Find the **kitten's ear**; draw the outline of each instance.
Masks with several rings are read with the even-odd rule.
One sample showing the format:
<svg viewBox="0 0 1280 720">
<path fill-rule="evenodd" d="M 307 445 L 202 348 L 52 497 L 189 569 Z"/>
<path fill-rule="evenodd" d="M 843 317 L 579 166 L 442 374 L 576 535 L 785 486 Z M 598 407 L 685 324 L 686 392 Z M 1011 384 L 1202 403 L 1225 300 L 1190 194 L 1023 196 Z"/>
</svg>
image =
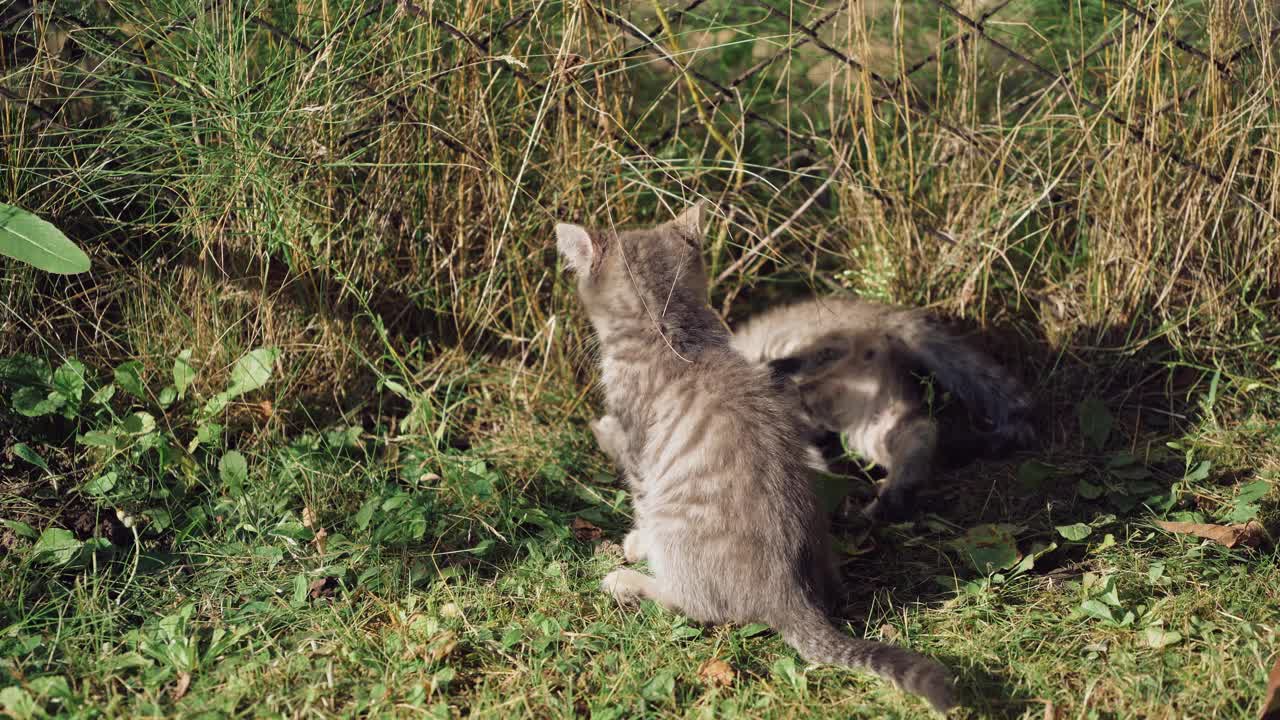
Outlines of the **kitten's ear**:
<svg viewBox="0 0 1280 720">
<path fill-rule="evenodd" d="M 564 259 L 569 268 L 578 273 L 588 273 L 593 263 L 596 250 L 588 232 L 581 226 L 565 223 L 557 223 L 555 227 L 557 238 L 557 248 L 559 253 Z"/>
<path fill-rule="evenodd" d="M 683 211 L 671 221 L 670 225 L 684 236 L 700 244 L 704 236 L 704 224 L 706 217 L 706 200 L 699 199 Z"/>
</svg>

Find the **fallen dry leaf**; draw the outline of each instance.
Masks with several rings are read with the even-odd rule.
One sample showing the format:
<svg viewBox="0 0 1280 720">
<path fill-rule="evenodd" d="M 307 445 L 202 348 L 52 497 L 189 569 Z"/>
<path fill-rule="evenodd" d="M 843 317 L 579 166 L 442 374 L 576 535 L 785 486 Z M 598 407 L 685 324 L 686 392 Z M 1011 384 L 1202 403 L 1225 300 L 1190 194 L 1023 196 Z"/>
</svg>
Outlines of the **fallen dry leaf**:
<svg viewBox="0 0 1280 720">
<path fill-rule="evenodd" d="M 732 666 L 720 659 L 710 659 L 702 664 L 698 670 L 698 675 L 705 685 L 717 687 L 726 687 L 733 684 L 736 677 L 736 673 Z"/>
<path fill-rule="evenodd" d="M 1275 664 L 1270 672 L 1262 710 L 1259 720 L 1280 720 L 1280 656 L 1278 656 Z"/>
<path fill-rule="evenodd" d="M 428 658 L 433 662 L 439 662 L 450 655 L 457 646 L 457 637 L 455 633 L 451 631 L 444 631 L 431 640 L 426 653 Z"/>
<path fill-rule="evenodd" d="M 606 539 L 601 542 L 595 547 L 594 554 L 610 556 L 620 560 L 624 558 L 624 551 L 621 545 L 615 542 Z"/>
<path fill-rule="evenodd" d="M 186 672 L 181 672 L 178 677 L 177 683 L 173 689 L 171 695 L 174 702 L 178 701 L 187 693 L 192 679 L 190 673 Z"/>
<path fill-rule="evenodd" d="M 269 400 L 263 400 L 255 404 L 255 409 L 263 421 L 270 419 L 274 412 L 274 408 L 272 402 Z"/>
<path fill-rule="evenodd" d="M 324 555 L 326 549 L 327 537 L 327 532 L 322 528 L 317 528 L 314 533 L 314 541 L 317 551 L 320 555 Z"/>
<path fill-rule="evenodd" d="M 333 596 L 338 584 L 336 579 L 331 577 L 324 577 L 312 581 L 308 586 L 309 595 L 312 599 L 316 599 Z"/>
<path fill-rule="evenodd" d="M 1243 545 L 1250 547 L 1258 547 L 1266 540 L 1267 534 L 1259 522 L 1251 520 L 1247 524 L 1223 525 L 1157 521 L 1158 526 L 1168 531 L 1179 534 L 1187 534 L 1211 540 L 1220 544 L 1227 548 Z"/>
<path fill-rule="evenodd" d="M 1057 720 L 1057 714 L 1056 707 L 1052 701 L 1046 701 L 1043 719 L 1046 720 Z"/>
<path fill-rule="evenodd" d="M 599 540 L 603 534 L 601 529 L 588 521 L 575 517 L 571 523 L 571 529 L 576 539 L 582 542 L 593 542 Z"/>
</svg>

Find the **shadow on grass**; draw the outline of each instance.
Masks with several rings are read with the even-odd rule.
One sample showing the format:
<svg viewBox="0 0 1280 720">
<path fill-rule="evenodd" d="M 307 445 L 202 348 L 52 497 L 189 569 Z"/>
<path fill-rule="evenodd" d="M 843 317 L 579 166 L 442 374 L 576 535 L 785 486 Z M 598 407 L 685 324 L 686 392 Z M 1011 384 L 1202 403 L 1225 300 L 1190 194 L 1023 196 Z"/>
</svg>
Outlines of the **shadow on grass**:
<svg viewBox="0 0 1280 720">
<path fill-rule="evenodd" d="M 1038 706 L 1043 707 L 1044 701 L 1029 694 L 1010 678 L 979 666 L 967 667 L 963 658 L 946 654 L 934 656 L 950 668 L 962 668 L 958 672 L 957 685 L 960 691 L 960 701 L 963 706 L 972 710 L 980 717 L 1013 719 L 1026 717 L 1028 709 Z M 1042 714 L 1032 712 L 1032 716 Z"/>
<path fill-rule="evenodd" d="M 1099 534 L 1135 522 L 1140 524 L 1175 511 L 1209 511 L 1202 498 L 1174 490 L 1202 460 L 1200 454 L 1189 468 L 1187 451 L 1166 446 L 1202 424 L 1214 377 L 1158 337 L 1131 354 L 1118 351 L 1134 337 L 1157 336 L 1154 328 L 1085 328 L 1070 340 L 1054 343 L 1020 323 L 1021 335 L 1007 328 L 977 338 L 979 345 L 1029 383 L 1038 401 L 1037 446 L 1002 459 L 958 458 L 951 468 L 939 471 L 935 485 L 921 494 L 915 515 L 908 523 L 875 529 L 864 551 L 845 559 L 846 605 L 842 614 L 857 627 L 883 612 L 883 606 L 936 605 L 957 596 L 957 584 L 982 578 L 958 545 L 966 530 L 985 524 L 1010 526 L 1019 552 L 1028 552 L 1034 542 L 1057 543 L 1057 548 L 1036 559 L 1028 577 L 1072 577 L 1089 570 L 1088 544 L 1067 541 L 1056 529 L 1078 523 L 1092 524 Z M 995 717 L 1019 717 L 1031 700 L 988 668 L 973 668 L 962 681 Z M 1214 470 L 1213 483 L 1226 487 L 1254 479 L 1253 471 Z M 962 414 L 942 418 L 942 425 L 967 423 Z M 1097 400 L 1090 409 L 1084 401 Z"/>
</svg>

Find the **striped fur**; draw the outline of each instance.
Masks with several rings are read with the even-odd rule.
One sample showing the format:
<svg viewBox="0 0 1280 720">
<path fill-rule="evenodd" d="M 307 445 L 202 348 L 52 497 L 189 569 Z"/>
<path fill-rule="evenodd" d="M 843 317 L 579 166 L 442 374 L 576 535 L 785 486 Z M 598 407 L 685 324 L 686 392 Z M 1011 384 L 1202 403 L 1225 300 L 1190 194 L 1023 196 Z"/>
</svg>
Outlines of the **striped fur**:
<svg viewBox="0 0 1280 720">
<path fill-rule="evenodd" d="M 623 543 L 628 561 L 647 560 L 652 575 L 621 567 L 604 578 L 601 586 L 623 603 L 647 598 L 697 621 L 712 624 L 762 622 L 774 627 L 807 660 L 867 669 L 922 697 L 941 712 L 954 705 L 950 674 L 940 663 L 900 647 L 853 638 L 838 630 L 827 617 L 838 591 L 825 518 L 812 491 L 797 398 L 762 365 L 750 363 L 730 347 L 730 334 L 706 304 L 706 275 L 700 255 L 701 209 L 696 205 L 669 224 L 627 231 L 588 231 L 578 226 L 557 225 L 558 248 L 577 277 L 580 298 L 599 339 L 607 415 L 591 426 L 603 448 L 621 464 L 633 493 L 636 524 Z"/>
<path fill-rule="evenodd" d="M 926 312 L 852 298 L 822 297 L 770 310 L 748 320 L 734 334 L 731 345 L 753 363 L 764 364 L 795 382 L 813 429 L 842 433 L 847 444 L 867 459 L 888 470 L 888 477 L 877 498 L 862 511 L 874 519 L 902 517 L 910 509 L 915 493 L 931 479 L 937 459 L 940 430 L 925 405 L 919 383 L 911 376 L 914 369 L 930 372 L 972 412 L 990 422 L 991 430 L 964 439 L 991 454 L 1028 444 L 1035 434 L 1028 420 L 1032 401 L 1020 383 L 998 364 L 956 336 L 948 333 Z"/>
</svg>

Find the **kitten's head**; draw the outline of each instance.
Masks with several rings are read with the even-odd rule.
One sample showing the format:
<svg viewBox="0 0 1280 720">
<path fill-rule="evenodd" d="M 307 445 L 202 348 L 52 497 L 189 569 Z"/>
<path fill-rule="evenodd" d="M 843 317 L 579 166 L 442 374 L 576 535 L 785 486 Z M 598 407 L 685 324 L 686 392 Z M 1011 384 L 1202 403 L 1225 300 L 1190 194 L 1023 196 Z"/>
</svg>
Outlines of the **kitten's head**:
<svg viewBox="0 0 1280 720">
<path fill-rule="evenodd" d="M 597 331 L 606 332 L 619 322 L 648 318 L 662 325 L 678 322 L 689 310 L 706 308 L 707 276 L 701 255 L 704 210 L 703 203 L 698 201 L 671 221 L 647 228 L 623 230 L 599 230 L 566 223 L 556 224 L 557 248 L 566 265 L 576 274 L 579 295 Z"/>
</svg>

